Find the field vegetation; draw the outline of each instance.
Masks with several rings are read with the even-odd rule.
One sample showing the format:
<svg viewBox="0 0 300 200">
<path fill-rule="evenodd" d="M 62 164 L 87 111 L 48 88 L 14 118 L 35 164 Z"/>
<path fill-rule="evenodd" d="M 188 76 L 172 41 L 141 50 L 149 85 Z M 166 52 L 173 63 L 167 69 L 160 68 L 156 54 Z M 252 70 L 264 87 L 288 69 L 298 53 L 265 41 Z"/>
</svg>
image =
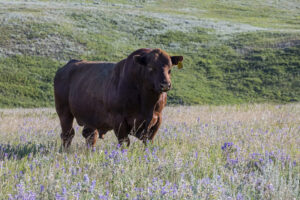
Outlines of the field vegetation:
<svg viewBox="0 0 300 200">
<path fill-rule="evenodd" d="M 299 199 L 300 189 L 299 143 L 300 121 L 300 104 L 279 105 L 261 104 L 259 105 L 212 106 L 187 106 L 167 107 L 163 113 L 164 121 L 153 144 L 144 147 L 142 143 L 131 137 L 132 145 L 128 148 L 117 147 L 117 140 L 112 131 L 108 132 L 104 139 L 99 141 L 95 149 L 87 149 L 83 137 L 80 133 L 82 128 L 75 124 L 76 134 L 70 150 L 66 152 L 61 150 L 59 135 L 60 127 L 54 109 L 0 109 L 0 199 L 133 199 L 254 199 Z"/>
<path fill-rule="evenodd" d="M 180 0 L 157 0 L 149 1 L 119 0 L 109 1 L 91 0 L 49 1 L 45 0 L 31 1 L 21 1 L 1 0 L 0 8 L 0 107 L 46 107 L 53 106 L 53 78 L 56 70 L 72 58 L 81 59 L 111 61 L 119 61 L 135 50 L 142 47 L 161 48 L 173 55 L 184 55 L 184 68 L 181 70 L 173 69 L 173 89 L 169 95 L 169 104 L 231 104 L 251 102 L 264 102 L 268 101 L 286 103 L 300 100 L 300 3 L 296 0 L 255 0 L 251 1 L 231 0 Z"/>
<path fill-rule="evenodd" d="M 300 18 L 300 2 L 296 0 L 150 0 L 38 0 L 32 1 L 10 0 L 0 0 L 0 188 L 0 199 L 58 199 L 223 199 L 300 199 L 300 154 L 299 150 L 300 138 Z M 96 147 L 92 149 L 86 148 L 84 139 L 81 135 L 82 128 L 74 123 L 76 134 L 70 149 L 66 151 L 61 149 L 59 121 L 54 109 L 53 90 L 53 78 L 56 70 L 72 58 L 92 60 L 119 61 L 135 50 L 142 47 L 161 48 L 173 55 L 184 55 L 184 68 L 172 70 L 173 87 L 168 96 L 169 106 L 163 111 L 163 123 L 153 144 L 149 143 L 146 147 L 134 137 L 130 138 L 133 144 L 128 148 L 117 146 L 117 140 L 112 131 L 108 132 L 103 140 L 99 140 Z M 200 106 L 194 104 L 216 104 Z"/>
</svg>

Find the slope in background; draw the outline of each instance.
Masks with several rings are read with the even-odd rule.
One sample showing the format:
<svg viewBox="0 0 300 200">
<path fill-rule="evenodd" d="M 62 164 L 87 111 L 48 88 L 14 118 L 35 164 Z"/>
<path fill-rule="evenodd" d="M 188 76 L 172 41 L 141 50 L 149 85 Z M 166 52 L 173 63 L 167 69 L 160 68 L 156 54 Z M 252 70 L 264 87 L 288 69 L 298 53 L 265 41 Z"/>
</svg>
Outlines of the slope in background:
<svg viewBox="0 0 300 200">
<path fill-rule="evenodd" d="M 173 89 L 169 94 L 169 104 L 228 104 L 250 102 L 287 102 L 300 101 L 300 2 L 295 0 L 281 1 L 270 0 L 245 2 L 236 0 L 225 1 L 120 1 L 25 1 L 0 1 L 0 107 L 41 107 L 53 105 L 53 78 L 56 70 L 72 58 L 94 60 L 118 61 L 124 58 L 134 50 L 142 47 L 161 48 L 173 55 L 180 54 L 185 57 L 183 70 L 173 69 Z"/>
</svg>

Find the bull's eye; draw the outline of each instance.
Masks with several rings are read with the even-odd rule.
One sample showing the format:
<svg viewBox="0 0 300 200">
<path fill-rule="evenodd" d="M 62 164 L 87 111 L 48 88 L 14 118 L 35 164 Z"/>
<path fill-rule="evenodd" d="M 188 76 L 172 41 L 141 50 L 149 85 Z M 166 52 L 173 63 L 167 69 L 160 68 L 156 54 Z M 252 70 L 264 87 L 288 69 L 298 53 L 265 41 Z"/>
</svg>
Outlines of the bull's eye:
<svg viewBox="0 0 300 200">
<path fill-rule="evenodd" d="M 170 71 L 169 69 L 168 74 L 171 74 L 171 70 Z"/>
</svg>

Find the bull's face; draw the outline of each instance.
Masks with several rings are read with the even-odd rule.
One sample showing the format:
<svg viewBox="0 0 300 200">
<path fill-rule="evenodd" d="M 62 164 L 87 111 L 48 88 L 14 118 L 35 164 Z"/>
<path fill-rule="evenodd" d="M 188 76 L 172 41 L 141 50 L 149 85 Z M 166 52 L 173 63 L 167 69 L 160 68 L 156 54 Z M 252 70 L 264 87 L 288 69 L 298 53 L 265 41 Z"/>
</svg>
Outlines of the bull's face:
<svg viewBox="0 0 300 200">
<path fill-rule="evenodd" d="M 166 92 L 170 90 L 172 86 L 171 79 L 171 72 L 172 66 L 177 65 L 180 61 L 184 60 L 182 56 L 174 56 L 170 57 L 168 54 L 163 51 L 159 49 L 155 49 L 150 52 L 146 54 L 141 56 L 139 55 L 134 56 L 134 62 L 139 64 L 140 65 L 141 65 L 142 70 L 143 82 L 146 88 L 150 90 L 152 90 L 158 93 Z"/>
</svg>

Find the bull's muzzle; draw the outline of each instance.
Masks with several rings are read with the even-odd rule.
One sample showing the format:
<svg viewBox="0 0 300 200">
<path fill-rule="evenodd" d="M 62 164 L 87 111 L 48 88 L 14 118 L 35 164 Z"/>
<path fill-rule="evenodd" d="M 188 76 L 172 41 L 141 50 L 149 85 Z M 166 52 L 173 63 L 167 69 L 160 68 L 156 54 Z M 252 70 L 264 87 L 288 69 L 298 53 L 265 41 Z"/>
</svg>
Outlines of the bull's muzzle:
<svg viewBox="0 0 300 200">
<path fill-rule="evenodd" d="M 171 88 L 171 83 L 161 83 L 160 85 L 162 93 L 163 92 L 165 92 L 170 90 Z"/>
</svg>

